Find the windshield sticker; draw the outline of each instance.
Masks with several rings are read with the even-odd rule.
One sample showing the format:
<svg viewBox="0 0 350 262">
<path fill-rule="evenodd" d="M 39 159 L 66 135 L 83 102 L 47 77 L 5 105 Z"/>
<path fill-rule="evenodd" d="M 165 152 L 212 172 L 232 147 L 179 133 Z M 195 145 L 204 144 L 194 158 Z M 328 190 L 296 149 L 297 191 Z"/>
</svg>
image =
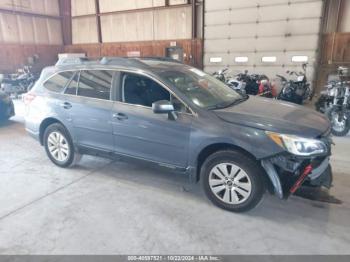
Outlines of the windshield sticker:
<svg viewBox="0 0 350 262">
<path fill-rule="evenodd" d="M 190 70 L 190 71 L 196 74 L 201 77 L 205 76 L 207 74 L 203 72 L 202 71 L 195 68 L 192 68 L 188 70 Z"/>
</svg>

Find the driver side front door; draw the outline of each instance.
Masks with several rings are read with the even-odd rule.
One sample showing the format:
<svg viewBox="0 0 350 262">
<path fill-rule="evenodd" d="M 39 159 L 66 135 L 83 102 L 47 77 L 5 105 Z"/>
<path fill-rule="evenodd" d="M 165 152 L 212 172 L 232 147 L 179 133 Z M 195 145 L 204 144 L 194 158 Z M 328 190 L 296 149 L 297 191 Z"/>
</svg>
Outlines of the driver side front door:
<svg viewBox="0 0 350 262">
<path fill-rule="evenodd" d="M 121 78 L 119 92 L 119 101 L 114 103 L 112 115 L 113 131 L 115 149 L 116 153 L 134 157 L 166 165 L 170 165 L 183 168 L 187 167 L 188 163 L 188 158 L 189 140 L 191 131 L 192 115 L 185 112 L 177 112 L 178 118 L 175 120 L 170 120 L 167 114 L 155 114 L 152 109 L 152 103 L 161 100 L 170 100 L 171 96 L 170 92 L 154 80 L 141 74 L 127 73 L 122 73 Z"/>
</svg>

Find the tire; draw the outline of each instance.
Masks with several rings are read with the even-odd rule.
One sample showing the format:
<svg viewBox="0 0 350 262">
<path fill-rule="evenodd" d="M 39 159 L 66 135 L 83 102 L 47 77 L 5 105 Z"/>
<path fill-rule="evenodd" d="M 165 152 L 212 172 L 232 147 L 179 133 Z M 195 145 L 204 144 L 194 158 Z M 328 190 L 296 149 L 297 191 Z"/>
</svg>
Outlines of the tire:
<svg viewBox="0 0 350 262">
<path fill-rule="evenodd" d="M 13 103 L 11 102 L 12 103 L 8 106 L 5 106 L 1 109 L 0 107 L 0 122 L 7 122 L 12 115 L 13 109 L 14 111 L 13 107 Z"/>
<path fill-rule="evenodd" d="M 215 205 L 226 210 L 234 212 L 244 212 L 252 209 L 257 206 L 262 199 L 266 189 L 265 179 L 262 169 L 257 165 L 256 161 L 237 151 L 226 150 L 224 151 L 219 151 L 211 155 L 206 159 L 201 168 L 201 175 L 202 185 L 206 195 Z M 232 181 L 226 179 L 222 179 L 225 173 L 231 176 Z M 227 167 L 231 164 L 231 168 Z M 224 172 L 225 168 L 228 172 Z M 216 194 L 213 190 L 217 191 Z"/>
<path fill-rule="evenodd" d="M 0 124 L 3 123 L 7 122 L 9 118 L 9 117 L 6 116 L 0 113 Z"/>
<path fill-rule="evenodd" d="M 342 110 L 335 106 L 327 110 L 326 114 L 328 118 L 331 122 L 331 133 L 336 136 L 340 136 L 339 137 L 347 135 L 350 129 L 350 119 L 344 113 L 345 118 L 342 120 L 344 121 L 342 125 L 340 126 L 336 126 L 338 125 L 336 124 L 340 122 L 334 117 L 338 115 L 336 114 Z"/>
<path fill-rule="evenodd" d="M 64 168 L 72 166 L 77 163 L 77 160 L 80 159 L 80 155 L 75 152 L 73 143 L 71 137 L 69 133 L 64 126 L 58 123 L 55 123 L 48 126 L 45 130 L 43 138 L 44 145 L 46 153 L 50 160 L 56 165 L 60 167 Z"/>
<path fill-rule="evenodd" d="M 322 94 L 322 96 L 321 94 L 319 98 L 315 103 L 315 107 L 316 111 L 323 113 L 324 113 L 327 107 L 326 105 L 327 101 L 327 96 L 326 96 Z"/>
</svg>

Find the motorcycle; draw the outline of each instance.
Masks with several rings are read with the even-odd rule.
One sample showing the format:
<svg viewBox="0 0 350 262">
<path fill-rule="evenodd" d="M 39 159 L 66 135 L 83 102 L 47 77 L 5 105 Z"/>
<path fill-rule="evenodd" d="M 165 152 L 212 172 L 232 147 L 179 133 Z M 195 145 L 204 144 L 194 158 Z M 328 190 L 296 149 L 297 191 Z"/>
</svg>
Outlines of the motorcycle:
<svg viewBox="0 0 350 262">
<path fill-rule="evenodd" d="M 271 84 L 271 83 L 268 77 L 264 75 L 260 75 L 259 78 L 258 84 L 259 84 L 258 94 L 257 95 L 264 97 L 270 98 L 274 98 L 276 95 L 275 90 Z"/>
<path fill-rule="evenodd" d="M 311 100 L 311 96 L 312 94 L 310 84 L 307 80 L 306 73 L 307 65 L 305 62 L 302 66 L 303 72 L 289 71 L 285 72 L 290 76 L 296 76 L 296 80 L 288 80 L 283 76 L 279 75 L 275 75 L 281 80 L 283 86 L 281 92 L 277 95 L 277 99 L 286 101 L 298 104 L 303 104 L 304 101 L 308 99 Z"/>
<path fill-rule="evenodd" d="M 226 71 L 227 73 L 228 68 L 225 68 L 225 69 L 214 72 L 213 75 L 214 77 L 227 85 L 237 92 L 244 95 L 245 93 L 246 95 L 245 86 L 246 86 L 244 82 L 239 80 L 238 79 L 233 77 L 227 76 Z"/>
<path fill-rule="evenodd" d="M 17 97 L 19 95 L 27 92 L 31 90 L 35 83 L 38 78 L 38 75 L 31 72 L 31 66 L 24 66 L 23 69 L 18 70 L 20 74 L 13 74 L 3 78 L 1 84 L 1 90 L 7 94 L 9 95 L 13 94 Z"/>
<path fill-rule="evenodd" d="M 251 95 L 257 95 L 259 96 L 272 98 L 275 97 L 275 93 L 273 87 L 272 87 L 269 79 L 266 75 L 262 75 L 256 74 L 249 75 L 247 70 L 245 70 L 244 73 L 241 73 L 236 76 L 236 81 L 244 84 L 245 93 Z"/>
<path fill-rule="evenodd" d="M 326 90 L 320 92 L 320 95 L 318 99 L 315 103 L 315 107 L 316 111 L 323 113 L 324 113 L 332 106 L 336 90 L 337 86 L 337 85 L 341 84 L 339 82 L 332 80 L 333 81 L 329 81 L 325 87 Z"/>
<path fill-rule="evenodd" d="M 226 73 L 228 69 L 229 68 L 225 68 L 225 69 L 220 70 L 213 73 L 212 75 L 217 79 L 224 83 L 226 83 Z"/>
<path fill-rule="evenodd" d="M 325 113 L 331 122 L 331 131 L 333 135 L 338 136 L 345 136 L 349 132 L 350 128 L 350 88 L 349 81 L 345 81 L 346 78 L 349 78 L 348 68 L 343 67 L 339 67 L 338 70 L 339 77 L 341 81 L 337 84 L 335 89 L 333 99 L 333 103 L 329 109 L 327 109 Z"/>
</svg>

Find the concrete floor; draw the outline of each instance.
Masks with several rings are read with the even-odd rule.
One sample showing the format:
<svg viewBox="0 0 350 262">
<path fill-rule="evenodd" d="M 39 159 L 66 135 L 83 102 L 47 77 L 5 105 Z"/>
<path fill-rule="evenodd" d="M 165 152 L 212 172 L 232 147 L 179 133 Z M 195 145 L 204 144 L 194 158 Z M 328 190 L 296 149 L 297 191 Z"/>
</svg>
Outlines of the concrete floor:
<svg viewBox="0 0 350 262">
<path fill-rule="evenodd" d="M 350 166 L 349 153 L 350 141 L 349 137 L 335 139 L 336 144 L 332 160 L 334 175 L 334 185 L 329 194 L 341 200 L 343 204 L 332 204 L 309 200 L 294 196 L 287 201 L 281 201 L 267 194 L 264 200 L 255 210 L 245 214 L 234 214 L 215 207 L 205 197 L 198 184 L 189 192 L 182 188 L 188 185 L 185 177 L 135 165 L 85 156 L 78 166 L 72 169 L 61 169 L 53 165 L 46 156 L 42 147 L 25 133 L 21 117 L 16 117 L 0 129 L 0 254 L 195 254 L 350 254 Z M 21 108 L 17 106 L 17 113 L 21 113 Z"/>
</svg>

